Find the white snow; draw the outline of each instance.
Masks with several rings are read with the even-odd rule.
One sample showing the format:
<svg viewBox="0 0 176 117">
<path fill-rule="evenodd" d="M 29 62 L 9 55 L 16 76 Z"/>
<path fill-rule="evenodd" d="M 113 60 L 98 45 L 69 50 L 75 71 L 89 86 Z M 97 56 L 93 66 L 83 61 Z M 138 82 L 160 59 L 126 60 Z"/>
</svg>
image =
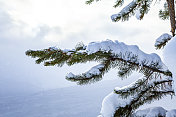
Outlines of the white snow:
<svg viewBox="0 0 176 117">
<path fill-rule="evenodd" d="M 102 107 L 100 113 L 101 114 L 97 117 L 113 117 L 114 114 L 116 109 L 119 107 L 123 107 L 127 105 L 128 103 L 129 105 L 130 99 L 131 98 L 124 99 L 120 98 L 118 94 L 116 94 L 113 92 L 110 93 L 110 94 L 105 97 L 102 103 Z"/>
<path fill-rule="evenodd" d="M 139 9 L 134 13 L 136 14 L 136 18 L 139 20 L 141 20 L 141 14 Z"/>
<path fill-rule="evenodd" d="M 147 81 L 148 85 L 148 86 L 152 86 L 155 84 L 153 83 L 165 81 L 172 80 L 172 77 L 168 77 L 164 76 L 161 75 L 162 78 L 160 79 L 161 78 L 154 79 L 156 78 L 152 79 L 151 79 Z M 135 81 L 130 84 L 126 86 L 122 87 L 121 88 L 117 87 L 113 90 L 117 91 L 121 91 L 125 92 L 129 90 L 129 88 L 135 88 L 136 87 L 136 83 L 135 85 L 136 81 Z M 165 85 L 165 88 L 164 89 L 160 89 L 160 91 L 170 91 L 174 89 L 169 85 Z M 137 82 L 139 80 L 145 79 L 147 78 L 141 77 L 138 79 L 137 78 Z"/>
<path fill-rule="evenodd" d="M 137 4 L 137 0 L 134 0 L 131 2 L 125 7 L 117 14 L 112 15 L 111 17 L 112 21 L 116 21 L 117 16 L 118 17 L 121 17 L 128 13 L 129 13 L 133 6 L 135 6 Z"/>
<path fill-rule="evenodd" d="M 159 70 L 163 70 L 164 71 L 168 70 L 167 68 L 161 60 L 160 58 L 157 54 L 153 53 L 151 54 L 147 54 L 140 50 L 138 46 L 134 45 L 126 45 L 125 43 L 116 41 L 107 40 L 105 41 L 99 42 L 95 42 L 89 43 L 86 49 L 86 50 L 88 54 L 92 54 L 97 52 L 100 51 L 107 52 L 111 52 L 113 56 L 114 55 L 118 55 L 123 54 L 123 55 L 127 54 L 131 54 L 131 56 L 136 55 L 138 56 L 138 63 L 141 64 L 143 63 L 143 61 L 147 60 L 148 63 L 145 65 L 149 65 L 153 62 L 158 62 L 160 66 L 161 66 L 163 67 Z M 130 59 L 126 56 L 123 56 L 123 59 L 127 61 Z"/>
<path fill-rule="evenodd" d="M 170 110 L 169 111 L 164 109 L 165 108 L 159 107 L 151 107 L 153 108 L 149 108 L 142 110 L 140 110 L 136 111 L 134 115 L 137 117 L 156 117 L 160 116 L 169 117 L 176 117 L 176 109 Z"/>
<path fill-rule="evenodd" d="M 63 49 L 65 50 L 61 50 L 65 53 L 72 51 L 73 50 L 67 49 Z"/>
<path fill-rule="evenodd" d="M 148 108 L 143 110 L 139 110 L 134 114 L 138 117 L 152 117 L 165 116 L 167 111 L 163 108 L 161 107 L 151 107 L 153 108 Z"/>
<path fill-rule="evenodd" d="M 130 96 L 124 99 L 122 99 L 122 97 L 118 96 L 120 95 L 113 92 L 111 93 L 103 99 L 101 111 L 100 113 L 102 117 L 110 117 L 114 115 L 115 110 L 116 110 L 120 107 L 124 107 L 129 104 L 131 100 L 136 98 L 137 96 L 138 98 L 138 95 Z M 164 111 L 160 108 L 150 108 L 150 109 L 139 111 L 141 115 L 141 113 L 146 113 L 147 116 L 145 117 L 154 117 L 159 114 L 163 115 Z M 119 90 L 123 91 L 124 89 L 124 91 L 128 90 L 128 88 L 134 87 L 134 82 L 127 86 L 121 88 L 117 87 L 116 86 L 115 91 L 119 91 Z M 162 78 L 164 79 L 153 79 L 150 81 L 149 82 L 149 86 L 155 85 L 154 84 L 154 82 L 164 81 L 166 79 Z M 157 89 L 157 91 L 168 91 L 173 90 L 171 86 L 167 85 L 166 85 L 164 89 Z M 137 115 L 140 117 L 142 116 Z"/>
<path fill-rule="evenodd" d="M 74 74 L 70 72 L 71 73 L 68 73 L 66 77 L 71 78 L 76 76 Z"/>
<path fill-rule="evenodd" d="M 171 39 L 165 47 L 164 50 L 163 54 L 164 62 L 168 67 L 171 72 L 172 72 L 173 76 L 173 82 L 174 80 L 173 87 L 176 92 L 176 36 L 172 37 Z M 168 99 L 167 102 L 169 107 L 172 107 L 168 109 L 176 109 L 176 96 L 172 96 L 174 97 L 172 99 Z"/>
<path fill-rule="evenodd" d="M 136 64 L 138 64 L 142 66 L 144 61 L 146 61 L 145 65 L 149 66 L 150 65 L 153 63 L 158 63 L 161 68 L 158 68 L 162 71 L 167 71 L 168 69 L 161 60 L 161 59 L 157 54 L 153 53 L 149 54 L 145 53 L 139 49 L 139 47 L 135 45 L 126 45 L 126 44 L 122 42 L 118 42 L 116 39 L 115 41 L 109 40 L 105 40 L 107 41 L 95 42 L 90 42 L 87 47 L 86 45 L 84 50 L 80 50 L 77 52 L 76 53 L 78 54 L 83 53 L 87 53 L 88 55 L 93 54 L 100 51 L 103 52 L 110 52 L 114 58 L 119 58 L 119 55 L 124 55 L 122 56 L 121 56 L 123 60 L 130 61 L 130 57 L 137 56 L 137 59 Z M 85 77 L 90 78 L 94 75 L 99 75 L 101 73 L 100 71 L 104 66 L 101 64 L 94 67 L 93 67 L 87 72 L 82 75 L 87 76 Z M 70 55 L 70 52 L 73 52 L 73 50 L 68 50 L 66 49 L 62 51 Z M 67 78 L 73 78 L 77 75 L 74 75 L 72 72 Z M 131 62 L 133 62 L 132 60 Z"/>
<path fill-rule="evenodd" d="M 174 110 L 171 110 L 167 112 L 166 113 L 166 117 L 176 117 L 176 109 L 172 109 Z"/>
<path fill-rule="evenodd" d="M 156 46 L 165 42 L 171 39 L 172 37 L 172 36 L 166 33 L 162 34 L 159 38 L 156 39 L 155 46 Z"/>
<path fill-rule="evenodd" d="M 120 88 L 121 87 L 114 87 L 116 88 L 113 90 L 117 91 L 121 91 L 119 90 L 123 91 L 121 90 L 125 91 L 129 90 L 127 89 L 131 87 L 135 87 L 135 85 L 136 81 L 132 82 L 131 84 L 124 86 Z M 142 81 L 143 77 L 141 77 L 137 80 L 140 80 L 141 79 Z"/>
<path fill-rule="evenodd" d="M 58 48 L 56 47 L 49 47 L 50 50 L 55 51 L 53 50 L 58 50 Z"/>
<path fill-rule="evenodd" d="M 0 96 L 0 117 L 96 117 L 99 113 L 102 101 L 102 100 L 107 94 L 107 93 L 111 92 L 116 85 L 119 80 L 114 80 L 110 81 L 105 81 L 96 83 L 91 85 L 81 86 L 77 86 L 61 88 L 58 89 L 46 90 L 37 93 L 24 96 L 16 96 L 4 97 Z M 106 90 L 101 90 L 104 89 Z"/>
<path fill-rule="evenodd" d="M 98 65 L 93 67 L 89 70 L 89 71 L 85 73 L 86 77 L 89 78 L 93 76 L 93 75 L 97 75 L 101 74 L 100 69 L 101 69 L 105 66 L 101 64 Z"/>
<path fill-rule="evenodd" d="M 106 41 L 96 42 L 90 42 L 87 47 L 86 45 L 84 50 L 80 50 L 76 52 L 76 54 L 85 53 L 89 54 L 87 55 L 93 54 L 100 51 L 103 52 L 109 52 L 113 55 L 112 56 L 124 55 L 122 57 L 122 59 L 127 61 L 130 60 L 130 57 L 137 56 L 138 59 L 137 64 L 142 65 L 145 60 L 146 62 L 145 66 L 146 65 L 149 65 L 154 62 L 154 63 L 158 63 L 161 67 L 160 70 L 163 71 L 167 71 L 168 69 L 161 60 L 161 59 L 158 55 L 154 53 L 148 54 L 140 50 L 138 46 L 134 45 L 128 45 L 122 42 L 118 42 L 116 39 L 115 41 L 109 40 L 107 39 Z M 69 55 L 75 51 L 75 50 L 64 49 L 63 52 Z"/>
<path fill-rule="evenodd" d="M 173 74 L 174 86 L 175 91 L 176 89 L 176 63 L 175 65 L 176 61 L 176 53 L 175 55 L 176 49 L 176 37 L 175 35 L 172 39 L 171 37 L 171 41 L 165 46 L 164 54 L 163 52 L 164 58 L 164 60 L 166 64 L 169 68 Z M 176 98 L 175 95 L 174 97 Z"/>
<path fill-rule="evenodd" d="M 87 53 L 88 55 L 93 54 L 100 51 L 102 52 L 106 52 L 106 53 L 110 52 L 114 58 L 119 58 L 119 55 L 124 55 L 120 57 L 124 60 L 129 61 L 130 61 L 130 58 L 134 56 L 137 56 L 137 59 L 136 64 L 138 64 L 142 66 L 144 63 L 144 61 L 146 61 L 145 65 L 148 66 L 152 64 L 153 63 L 157 63 L 162 67 L 158 68 L 162 71 L 167 71 L 168 69 L 161 60 L 161 59 L 157 54 L 153 53 L 149 54 L 145 53 L 139 49 L 139 47 L 135 45 L 126 45 L 126 44 L 122 42 L 118 42 L 116 39 L 115 41 L 109 40 L 105 40 L 107 41 L 95 42 L 90 42 L 87 47 L 86 45 L 84 50 L 80 50 L 77 52 L 76 53 L 78 54 L 83 53 Z M 90 78 L 94 75 L 98 75 L 101 74 L 100 69 L 101 69 L 105 66 L 101 64 L 94 67 L 93 67 L 87 72 L 82 75 L 87 76 L 85 77 Z M 66 49 L 62 51 L 68 55 L 69 52 L 69 56 L 73 50 L 70 50 Z M 73 78 L 77 75 L 74 75 L 72 72 L 71 74 L 67 75 L 67 78 Z M 132 60 L 131 62 L 133 62 Z"/>
<path fill-rule="evenodd" d="M 83 76 L 85 76 L 87 78 L 91 78 L 93 76 L 102 74 L 101 73 L 101 71 L 100 70 L 105 66 L 102 64 L 98 64 L 100 65 L 97 65 L 93 67 L 88 71 L 83 74 Z M 75 76 L 74 74 L 70 72 L 66 77 L 69 78 L 76 78 L 76 74 Z"/>
</svg>

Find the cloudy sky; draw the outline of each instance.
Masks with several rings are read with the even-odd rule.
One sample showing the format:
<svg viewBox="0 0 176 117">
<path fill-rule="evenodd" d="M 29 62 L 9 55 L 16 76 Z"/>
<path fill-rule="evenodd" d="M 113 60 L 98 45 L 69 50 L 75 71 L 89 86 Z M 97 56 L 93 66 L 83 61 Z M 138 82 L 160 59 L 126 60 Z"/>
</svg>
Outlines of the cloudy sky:
<svg viewBox="0 0 176 117">
<path fill-rule="evenodd" d="M 78 42 L 82 42 L 86 44 L 93 41 L 99 41 L 109 39 L 122 41 L 128 44 L 138 45 L 144 52 L 151 53 L 156 52 L 161 54 L 161 51 L 156 51 L 153 45 L 156 38 L 170 30 L 168 21 L 163 21 L 158 18 L 158 11 L 159 4 L 152 5 L 152 9 L 149 14 L 144 17 L 144 20 L 140 21 L 133 17 L 127 22 L 121 22 L 115 23 L 111 21 L 110 16 L 115 13 L 117 13 L 121 9 L 115 9 L 112 7 L 114 2 L 113 0 L 103 0 L 100 2 L 95 3 L 91 5 L 85 5 L 85 0 L 15 0 L 0 0 L 0 70 L 0 86 L 8 86 L 16 88 L 20 85 L 28 86 L 33 86 L 37 88 L 49 89 L 75 85 L 75 84 L 65 80 L 65 75 L 69 72 L 77 73 L 84 72 L 92 66 L 78 65 L 72 67 L 64 66 L 63 68 L 53 67 L 45 67 L 41 65 L 36 65 L 34 60 L 29 57 L 25 56 L 25 51 L 29 49 L 43 49 L 52 46 L 57 46 L 61 48 L 73 48 Z M 109 76 L 114 77 L 116 76 L 110 75 Z M 108 77 L 107 79 L 112 79 Z"/>
</svg>

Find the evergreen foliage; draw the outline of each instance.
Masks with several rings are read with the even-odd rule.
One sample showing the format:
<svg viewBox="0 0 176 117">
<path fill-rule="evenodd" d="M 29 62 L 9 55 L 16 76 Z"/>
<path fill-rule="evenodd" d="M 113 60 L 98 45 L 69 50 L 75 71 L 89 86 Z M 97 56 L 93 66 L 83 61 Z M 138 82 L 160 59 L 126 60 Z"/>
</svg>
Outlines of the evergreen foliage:
<svg viewBox="0 0 176 117">
<path fill-rule="evenodd" d="M 151 78 L 151 76 L 149 76 L 154 73 L 148 73 L 148 76 L 146 76 L 142 79 L 140 79 L 137 81 L 132 85 L 126 88 L 123 88 L 119 90 L 114 90 L 116 94 L 120 95 L 122 99 L 123 97 L 124 99 L 128 98 L 132 98 L 131 99 L 130 103 L 123 107 L 119 107 L 116 111 L 115 113 L 115 117 L 127 117 L 133 115 L 133 113 L 137 108 L 145 103 L 150 103 L 154 100 L 158 100 L 165 96 L 169 94 L 169 95 L 173 95 L 174 93 L 174 91 L 169 87 L 168 89 L 168 84 L 170 87 L 172 80 L 172 79 L 167 78 L 169 79 L 158 81 L 156 80 L 157 76 L 160 76 L 161 78 L 160 74 L 156 73 L 155 74 L 154 78 Z M 152 81 L 153 80 L 155 81 Z"/>
<path fill-rule="evenodd" d="M 115 68 L 119 69 L 118 76 L 124 78 L 124 77 L 128 77 L 133 71 L 137 71 L 144 74 L 144 75 L 148 75 L 148 72 L 151 71 L 163 74 L 167 76 L 172 76 L 172 74 L 169 70 L 164 71 L 162 70 L 162 66 L 157 62 L 149 61 L 145 59 L 140 64 L 139 60 L 138 55 L 136 55 L 131 52 L 126 51 L 125 53 L 120 53 L 115 55 L 110 51 L 104 51 L 100 50 L 94 53 L 89 54 L 86 50 L 86 45 L 81 45 L 83 46 L 76 46 L 76 48 L 71 50 L 63 50 L 52 47 L 48 49 L 40 50 L 35 51 L 31 50 L 26 51 L 26 55 L 30 56 L 34 58 L 38 58 L 36 61 L 37 65 L 43 62 L 45 66 L 53 66 L 57 65 L 57 66 L 61 67 L 65 64 L 69 65 L 70 66 L 79 63 L 84 63 L 92 61 L 100 62 L 101 67 L 97 69 L 99 69 L 99 73 L 86 75 L 86 73 L 84 73 L 80 75 L 73 75 L 70 77 L 67 76 L 66 79 L 71 81 L 75 81 L 79 84 L 83 84 L 92 83 L 92 82 L 101 80 L 101 79 L 105 73 L 107 73 L 110 69 Z"/>
<path fill-rule="evenodd" d="M 33 58 L 37 58 L 36 63 L 39 64 L 43 62 L 45 66 L 55 66 L 62 67 L 65 63 L 69 66 L 80 63 L 85 63 L 93 61 L 100 63 L 93 67 L 88 71 L 84 73 L 77 75 L 72 74 L 74 73 L 69 73 L 66 77 L 67 80 L 75 82 L 80 85 L 88 84 L 96 82 L 101 80 L 106 72 L 112 69 L 118 69 L 118 76 L 122 78 L 127 78 L 132 72 L 136 71 L 143 74 L 143 78 L 139 79 L 134 83 L 129 86 L 125 87 L 121 89 L 115 89 L 114 93 L 118 95 L 123 99 L 131 99 L 129 104 L 128 102 L 125 106 L 120 106 L 116 109 L 114 113 L 114 117 L 127 117 L 132 116 L 134 111 L 142 105 L 146 103 L 150 103 L 154 100 L 158 100 L 167 95 L 174 95 L 174 92 L 172 88 L 172 73 L 168 69 L 164 69 L 164 67 L 161 61 L 153 61 L 146 59 L 140 61 L 140 56 L 128 50 L 114 54 L 111 49 L 107 51 L 107 50 L 100 49 L 96 52 L 90 53 L 87 48 L 89 48 L 82 43 L 79 43 L 74 49 L 70 50 L 64 49 L 66 50 L 58 49 L 60 48 L 51 47 L 47 49 L 39 50 L 30 50 L 26 51 L 26 55 L 30 56 Z M 129 19 L 129 17 L 135 15 L 136 11 L 140 11 L 140 20 L 143 19 L 144 15 L 148 13 L 152 1 L 148 0 L 133 0 L 126 6 L 117 14 L 112 15 L 111 18 L 115 23 L 120 20 L 125 21 Z M 173 0 L 167 0 L 164 6 L 164 10 L 159 10 L 159 17 L 164 20 L 171 18 L 170 19 L 172 36 L 168 34 L 161 36 L 161 39 L 157 39 L 157 43 L 155 45 L 156 48 L 159 49 L 165 46 L 168 41 L 172 39 L 175 34 L 175 13 Z M 123 6 L 124 0 L 116 0 L 114 7 L 118 7 Z M 95 1 L 101 1 L 99 0 L 88 0 L 85 4 L 90 4 Z"/>
<path fill-rule="evenodd" d="M 65 78 L 70 81 L 77 82 L 77 84 L 82 85 L 96 82 L 102 79 L 105 73 L 106 73 L 111 69 L 118 69 L 118 76 L 122 78 L 127 77 L 134 71 L 138 71 L 138 72 L 143 74 L 144 78 L 138 80 L 133 84 L 127 87 L 120 90 L 114 90 L 114 93 L 118 94 L 121 98 L 125 99 L 132 98 L 131 102 L 124 107 L 119 107 L 114 114 L 115 117 L 131 116 L 137 108 L 145 103 L 149 103 L 156 99 L 160 99 L 167 94 L 171 95 L 175 94 L 172 88 L 172 73 L 168 69 L 164 69 L 161 63 L 161 61 L 157 60 L 158 62 L 145 59 L 141 60 L 140 53 L 138 56 L 131 51 L 123 51 L 124 47 L 129 45 L 121 46 L 125 44 L 119 45 L 120 43 L 116 42 L 122 50 L 118 50 L 121 52 L 115 54 L 111 48 L 107 51 L 105 48 L 110 46 L 108 45 L 104 47 L 102 46 L 109 42 L 114 43 L 108 40 L 100 43 L 102 48 L 98 49 L 98 51 L 91 52 L 91 43 L 87 46 L 81 43 L 76 46 L 75 49 L 69 50 L 67 49 L 63 50 L 53 47 L 47 48 L 49 49 L 39 50 L 35 51 L 31 50 L 26 51 L 26 55 L 30 56 L 34 58 L 37 58 L 36 63 L 39 64 L 43 62 L 45 66 L 54 66 L 56 65 L 60 67 L 64 64 L 66 64 L 70 66 L 79 63 L 86 63 L 92 61 L 100 62 L 99 64 L 93 67 L 88 71 L 79 75 L 75 75 L 70 72 Z M 128 46 L 133 48 L 136 47 L 137 51 L 141 51 L 135 46 Z M 152 55 L 143 54 L 147 57 Z"/>
<path fill-rule="evenodd" d="M 140 15 L 138 19 L 142 20 L 144 18 L 145 14 L 147 14 L 150 9 L 151 3 L 152 5 L 153 0 L 132 0 L 127 6 L 123 7 L 121 11 L 118 13 L 111 16 L 111 18 L 113 22 L 117 22 L 121 20 L 121 21 L 125 21 L 129 20 L 130 17 L 135 15 L 136 14 Z M 166 2 L 164 4 L 164 9 L 159 11 L 159 16 L 162 20 L 166 20 L 170 19 L 171 27 L 172 36 L 176 35 L 175 34 L 175 24 L 176 26 L 175 17 L 175 9 L 174 0 L 166 0 Z M 115 8 L 123 6 L 124 2 L 124 0 L 116 0 L 114 6 Z M 167 43 L 168 42 L 166 42 L 157 47 L 156 48 L 156 49 L 160 49 L 164 47 Z M 85 2 L 88 4 L 91 4 L 95 0 L 89 0 Z M 96 0 L 96 1 L 100 1 L 101 0 Z"/>
<path fill-rule="evenodd" d="M 159 11 L 159 17 L 163 20 L 168 20 L 169 18 L 169 12 L 167 3 L 164 4 L 164 9 Z"/>
</svg>

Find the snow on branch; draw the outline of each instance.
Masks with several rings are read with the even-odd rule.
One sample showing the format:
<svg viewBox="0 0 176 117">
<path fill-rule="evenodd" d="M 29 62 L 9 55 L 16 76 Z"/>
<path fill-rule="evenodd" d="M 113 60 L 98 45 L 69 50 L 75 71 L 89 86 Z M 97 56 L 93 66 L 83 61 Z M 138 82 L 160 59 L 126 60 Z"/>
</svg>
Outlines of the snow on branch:
<svg viewBox="0 0 176 117">
<path fill-rule="evenodd" d="M 136 18 L 140 20 L 143 19 L 145 13 L 146 15 L 150 9 L 150 6 L 152 2 L 152 0 L 134 0 L 131 2 L 126 6 L 118 13 L 111 16 L 112 21 L 116 22 L 120 20 L 125 21 L 129 19 L 129 17 L 134 15 L 135 14 L 136 14 Z M 123 1 L 120 0 L 116 3 L 118 3 L 117 6 L 121 6 L 119 5 L 123 4 Z"/>
<path fill-rule="evenodd" d="M 97 42 L 92 42 L 87 45 L 87 46 L 83 44 L 78 44 L 75 49 L 64 49 L 64 50 L 53 47 L 51 47 L 48 49 L 34 51 L 32 50 L 28 50 L 25 54 L 34 58 L 38 58 L 36 61 L 37 65 L 43 62 L 45 66 L 52 66 L 56 65 L 60 67 L 65 64 L 69 65 L 70 66 L 79 63 L 85 63 L 89 61 L 95 61 L 100 63 L 100 67 L 94 67 L 89 71 L 80 75 L 75 75 L 70 73 L 67 77 L 68 80 L 75 81 L 79 83 L 77 84 L 86 84 L 91 82 L 92 81 L 99 81 L 107 71 L 111 68 L 115 68 L 119 69 L 119 76 L 122 77 L 128 76 L 133 71 L 138 71 L 144 74 L 144 75 L 148 73 L 147 71 L 151 71 L 160 73 L 164 74 L 168 76 L 172 76 L 171 72 L 170 72 L 161 60 L 159 56 L 158 55 L 153 53 L 151 54 L 147 54 L 142 51 L 137 47 L 139 46 L 131 45 L 126 45 L 125 43 L 116 41 L 106 40 L 107 41 Z"/>
<path fill-rule="evenodd" d="M 64 50 L 53 47 L 51 47 L 48 49 L 34 51 L 29 49 L 25 54 L 34 58 L 38 58 L 36 61 L 37 65 L 43 61 L 45 66 L 52 66 L 57 65 L 60 67 L 64 64 L 71 65 L 69 66 L 79 63 L 85 63 L 90 61 L 94 61 L 100 63 L 93 67 L 88 71 L 79 75 L 74 75 L 73 73 L 69 73 L 66 78 L 71 81 L 74 81 L 81 85 L 82 84 L 86 84 L 98 81 L 102 79 L 103 75 L 107 72 L 112 68 L 117 68 L 119 71 L 119 76 L 122 77 L 128 76 L 133 71 L 137 71 L 143 74 L 145 78 L 140 79 L 134 83 L 126 87 L 120 88 L 116 88 L 114 92 L 113 92 L 104 99 L 102 107 L 101 113 L 104 117 L 108 117 L 114 115 L 118 117 L 123 116 L 128 116 L 134 112 L 137 108 L 145 103 L 149 103 L 155 99 L 159 99 L 168 94 L 172 95 L 174 93 L 172 87 L 172 74 L 164 64 L 161 59 L 158 55 L 153 53 L 151 54 L 147 54 L 140 50 L 138 46 L 132 45 L 126 45 L 125 43 L 116 41 L 106 40 L 107 41 L 95 42 L 90 42 L 87 46 L 81 43 L 77 45 L 75 49 L 64 49 Z"/>
<path fill-rule="evenodd" d="M 74 75 L 74 74 L 70 72 L 66 77 L 67 80 L 77 82 L 79 85 L 84 84 L 92 83 L 92 82 L 101 80 L 102 76 L 106 71 L 107 73 L 106 68 L 106 66 L 104 64 L 101 64 L 97 65 L 93 67 L 88 71 L 80 75 Z"/>
<path fill-rule="evenodd" d="M 137 109 L 137 108 L 145 103 L 151 103 L 153 100 L 158 99 L 158 100 L 162 97 L 169 94 L 173 96 L 174 92 L 172 88 L 172 86 L 167 84 L 168 83 L 172 82 L 172 79 L 160 79 L 160 80 L 153 81 L 155 82 L 150 81 L 149 85 L 145 85 L 145 88 L 143 88 L 134 94 L 132 95 L 130 95 L 124 98 L 122 98 L 121 94 L 124 94 L 120 91 L 127 91 L 124 89 L 128 89 L 128 86 L 127 87 L 119 88 L 118 87 L 114 90 L 116 91 L 109 94 L 109 95 L 105 97 L 102 103 L 102 107 L 101 109 L 100 116 L 98 117 L 109 117 L 114 116 L 121 117 L 125 117 L 129 116 L 133 114 L 135 109 Z M 163 88 L 159 85 L 162 85 L 165 84 L 165 88 Z M 117 94 L 118 90 L 120 92 Z M 130 88 L 132 86 L 130 85 L 129 85 Z"/>
<path fill-rule="evenodd" d="M 172 77 L 161 75 L 163 74 L 154 73 L 156 74 L 152 76 L 154 77 L 151 77 L 152 75 L 149 77 L 144 77 L 140 78 L 136 81 L 127 86 L 125 86 L 121 88 L 118 87 L 114 89 L 114 92 L 121 95 L 122 98 L 125 98 L 129 96 L 129 95 L 133 95 L 132 96 L 141 91 L 142 90 L 143 90 L 147 87 L 154 86 L 158 84 L 162 84 L 163 83 L 168 82 L 166 86 L 166 84 L 160 87 L 161 88 L 157 90 L 161 90 L 160 91 L 164 89 L 165 90 L 173 90 L 172 87 L 171 83 L 173 79 L 172 78 Z"/>
<path fill-rule="evenodd" d="M 130 14 L 134 14 L 135 8 L 136 8 L 138 4 L 137 0 L 134 0 L 125 7 L 117 14 L 112 15 L 111 17 L 112 21 L 116 22 L 120 20 L 121 18 L 122 20 L 123 21 L 128 20 L 128 19 L 130 15 Z"/>
<path fill-rule="evenodd" d="M 159 11 L 159 18 L 163 19 L 164 20 L 168 20 L 169 18 L 169 11 L 167 2 L 165 2 L 164 5 L 164 9 Z"/>
<path fill-rule="evenodd" d="M 136 10 L 135 15 L 136 13 L 136 18 L 139 20 L 143 19 L 145 13 L 146 15 L 150 9 L 150 6 L 152 2 L 151 0 L 143 0 L 145 1 L 141 1 L 141 3 L 137 6 L 140 7 Z"/>
<path fill-rule="evenodd" d="M 160 49 L 164 47 L 169 40 L 171 40 L 172 36 L 166 33 L 162 34 L 159 38 L 156 39 L 155 45 L 156 49 Z"/>
<path fill-rule="evenodd" d="M 158 69 L 162 71 L 166 71 L 168 70 L 167 68 L 161 60 L 159 56 L 158 55 L 154 53 L 150 54 L 147 54 L 142 51 L 137 47 L 139 46 L 133 45 L 126 45 L 125 43 L 116 41 L 107 40 L 105 41 L 99 42 L 95 42 L 89 43 L 85 51 L 90 55 L 99 52 L 110 53 L 110 54 L 112 57 L 112 59 L 117 60 L 117 59 L 120 60 L 128 62 L 132 64 L 133 63 L 142 67 L 144 66 L 148 66 L 152 68 L 155 62 L 156 63 L 157 63 Z"/>
</svg>

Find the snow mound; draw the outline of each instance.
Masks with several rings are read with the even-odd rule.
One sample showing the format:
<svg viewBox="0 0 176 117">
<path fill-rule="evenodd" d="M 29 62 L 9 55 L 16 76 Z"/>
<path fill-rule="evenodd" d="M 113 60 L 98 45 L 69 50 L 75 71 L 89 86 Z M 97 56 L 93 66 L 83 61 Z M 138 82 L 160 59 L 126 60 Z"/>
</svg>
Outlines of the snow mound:
<svg viewBox="0 0 176 117">
<path fill-rule="evenodd" d="M 176 45 L 175 47 L 176 43 L 176 36 L 174 36 L 165 47 L 163 54 L 164 58 L 164 63 L 166 63 L 166 64 L 171 72 L 172 72 L 173 76 L 174 84 L 174 88 L 176 91 L 176 63 L 175 65 L 176 61 L 176 54 L 175 53 L 176 49 Z M 176 101 L 176 96 L 174 96 L 174 97 Z"/>
<path fill-rule="evenodd" d="M 121 97 L 117 94 L 113 92 L 111 93 L 105 97 L 102 103 L 102 107 L 100 113 L 101 114 L 97 117 L 113 117 L 115 110 L 119 107 L 124 107 L 130 102 L 130 98 L 125 99 L 119 98 Z"/>
<path fill-rule="evenodd" d="M 152 117 L 165 116 L 167 111 L 163 108 L 161 107 L 151 107 L 153 108 L 149 108 L 142 110 L 138 110 L 135 114 L 136 117 Z"/>
<path fill-rule="evenodd" d="M 133 115 L 136 117 L 160 117 L 158 116 L 163 117 L 176 117 L 176 109 L 175 109 L 168 111 L 161 107 L 151 107 L 153 108 L 148 108 L 143 110 L 139 110 Z"/>
<path fill-rule="evenodd" d="M 166 113 L 166 117 L 176 117 L 176 109 L 172 109 L 174 110 L 171 110 Z"/>
</svg>

